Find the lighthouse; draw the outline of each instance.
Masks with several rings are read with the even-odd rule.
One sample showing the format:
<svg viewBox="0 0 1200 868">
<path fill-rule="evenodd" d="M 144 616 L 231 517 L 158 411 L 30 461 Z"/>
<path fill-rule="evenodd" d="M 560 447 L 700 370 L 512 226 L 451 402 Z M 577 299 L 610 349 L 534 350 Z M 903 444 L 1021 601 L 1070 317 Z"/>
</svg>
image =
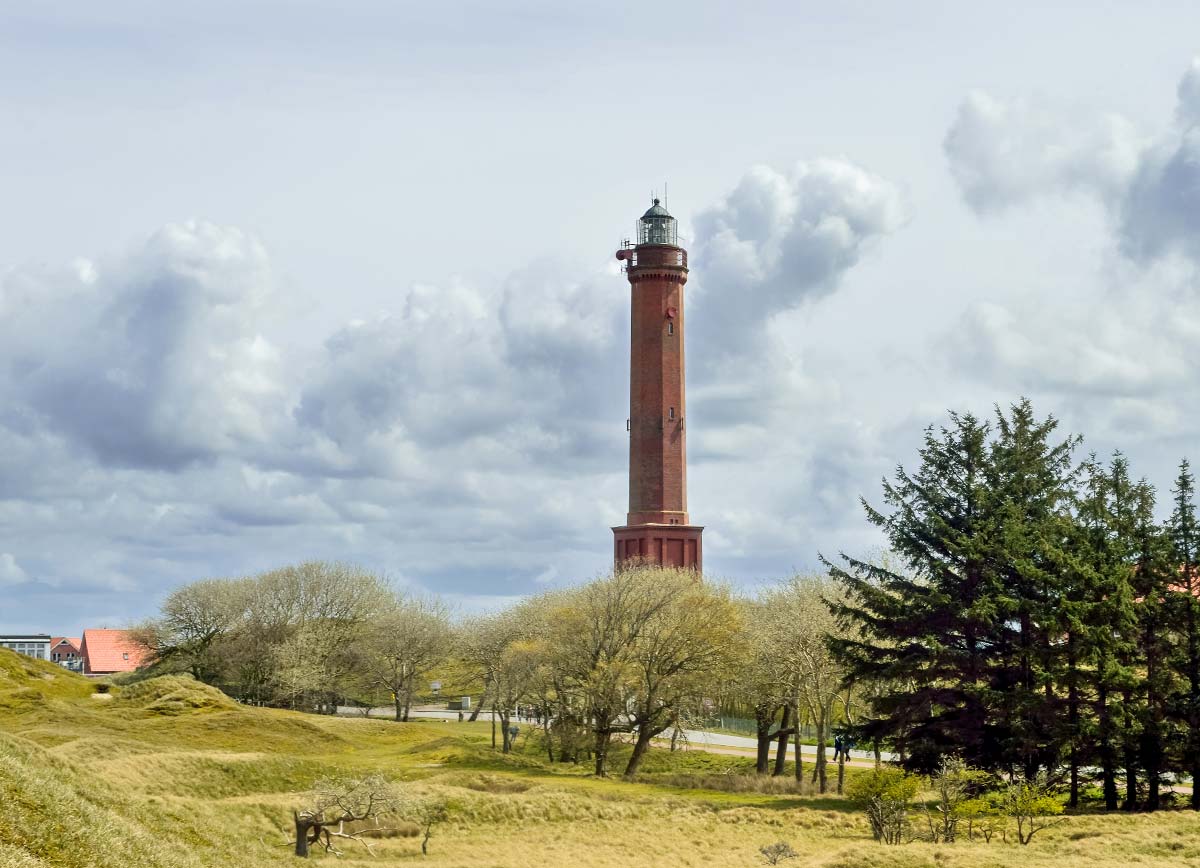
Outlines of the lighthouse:
<svg viewBox="0 0 1200 868">
<path fill-rule="evenodd" d="M 627 243 L 615 254 L 624 264 L 631 291 L 630 409 L 627 424 L 629 436 L 629 504 L 626 525 L 613 528 L 615 564 L 638 562 L 702 570 L 702 527 L 691 524 L 687 506 L 684 287 L 688 278 L 687 253 L 678 243 L 677 222 L 656 198 L 637 224 L 637 245 Z"/>
</svg>

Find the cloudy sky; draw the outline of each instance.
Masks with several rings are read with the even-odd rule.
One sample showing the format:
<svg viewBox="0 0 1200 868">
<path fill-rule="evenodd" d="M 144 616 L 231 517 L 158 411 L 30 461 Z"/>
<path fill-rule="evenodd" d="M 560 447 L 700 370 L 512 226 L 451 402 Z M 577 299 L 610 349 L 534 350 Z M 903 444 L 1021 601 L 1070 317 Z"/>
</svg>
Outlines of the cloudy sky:
<svg viewBox="0 0 1200 868">
<path fill-rule="evenodd" d="M 144 618 L 169 589 L 194 578 L 245 574 L 313 557 L 354 561 L 473 609 L 602 572 L 626 507 L 628 289 L 611 254 L 665 182 L 694 267 L 688 286 L 690 510 L 705 530 L 706 571 L 747 585 L 813 567 L 818 554 L 876 546 L 857 505 L 898 462 L 912 463 L 922 428 L 952 408 L 983 411 L 1026 394 L 1101 454 L 1119 446 L 1163 490 L 1180 455 L 1200 456 L 1200 10 L 1196 3 L 868 3 L 218 2 L 53 2 L 0 4 L 0 630 L 74 631 Z"/>
</svg>

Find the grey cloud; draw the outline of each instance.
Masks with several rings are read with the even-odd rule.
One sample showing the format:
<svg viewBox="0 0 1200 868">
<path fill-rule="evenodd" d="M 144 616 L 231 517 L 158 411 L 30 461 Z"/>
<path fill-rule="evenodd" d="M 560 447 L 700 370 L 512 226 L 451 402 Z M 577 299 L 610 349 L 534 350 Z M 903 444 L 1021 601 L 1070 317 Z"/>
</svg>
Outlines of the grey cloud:
<svg viewBox="0 0 1200 868">
<path fill-rule="evenodd" d="M 1175 251 L 1200 264 L 1200 127 L 1191 127 L 1181 132 L 1178 137 L 1146 150 L 1120 209 L 1119 224 L 1122 249 L 1135 260 L 1149 262 Z"/>
<path fill-rule="evenodd" d="M 274 371 L 275 351 L 254 329 L 255 314 L 268 285 L 265 254 L 256 242 L 237 231 L 199 222 L 166 227 L 138 251 L 100 265 L 80 261 L 70 270 L 17 270 L 0 282 L 0 393 L 6 397 L 3 420 L 10 429 L 20 431 L 42 426 L 94 452 L 104 463 L 171 469 L 229 451 L 241 442 L 265 438 L 263 406 L 280 392 Z"/>
<path fill-rule="evenodd" d="M 1149 140 L 1139 136 L 1129 122 L 1115 115 L 1097 115 L 1019 99 L 1003 100 L 978 91 L 965 98 L 944 140 L 944 151 L 964 199 L 976 212 L 987 213 L 1026 203 L 1042 196 L 1071 192 L 1093 196 L 1107 209 L 1120 250 L 1136 262 L 1149 263 L 1176 253 L 1200 264 L 1200 60 L 1193 62 L 1178 84 L 1174 127 Z"/>
<path fill-rule="evenodd" d="M 953 175 L 965 200 L 977 213 L 990 213 L 1031 201 L 1039 196 L 1069 192 L 1093 193 L 1112 203 L 1119 201 L 1137 167 L 1140 144 L 1131 124 L 1116 115 L 1092 116 L 1023 99 L 1004 100 L 978 90 L 963 100 L 942 144 Z"/>
<path fill-rule="evenodd" d="M 1200 58 L 1195 58 L 1182 78 L 1177 88 L 1177 120 L 1185 128 L 1194 126 L 1200 122 Z"/>
</svg>

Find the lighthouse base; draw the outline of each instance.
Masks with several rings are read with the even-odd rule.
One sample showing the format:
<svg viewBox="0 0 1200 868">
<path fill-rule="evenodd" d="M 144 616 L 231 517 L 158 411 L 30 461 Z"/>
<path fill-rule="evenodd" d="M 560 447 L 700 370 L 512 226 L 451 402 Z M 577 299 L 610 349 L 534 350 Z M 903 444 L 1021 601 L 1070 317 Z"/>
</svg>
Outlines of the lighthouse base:
<svg viewBox="0 0 1200 868">
<path fill-rule="evenodd" d="M 653 565 L 691 569 L 702 572 L 702 526 L 657 524 L 639 524 L 612 528 L 614 535 L 614 563 L 619 569 L 622 565 L 640 562 Z"/>
</svg>

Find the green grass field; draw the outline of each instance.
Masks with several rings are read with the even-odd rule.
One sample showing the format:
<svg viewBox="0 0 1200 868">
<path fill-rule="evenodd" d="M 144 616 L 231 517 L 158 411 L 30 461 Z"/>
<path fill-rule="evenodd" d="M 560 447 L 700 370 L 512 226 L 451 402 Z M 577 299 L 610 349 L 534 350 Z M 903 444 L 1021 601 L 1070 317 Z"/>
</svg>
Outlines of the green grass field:
<svg viewBox="0 0 1200 868">
<path fill-rule="evenodd" d="M 802 855 L 789 865 L 854 866 L 1104 866 L 1200 864 L 1200 819 L 1185 811 L 1146 816 L 1075 815 L 1022 848 L 1005 842 L 884 847 L 871 840 L 865 822 L 838 797 L 798 794 L 791 782 L 756 780 L 748 758 L 655 750 L 638 782 L 593 779 L 581 768 L 545 764 L 532 743 L 506 758 L 491 751 L 489 724 L 409 723 L 321 717 L 239 706 L 213 689 L 182 678 L 159 678 L 101 696 L 93 684 L 56 667 L 0 650 L 0 867 L 95 866 L 238 866 L 295 863 L 284 831 L 305 790 L 321 774 L 380 772 L 407 787 L 447 799 L 451 818 L 437 830 L 425 858 L 415 837 L 380 840 L 373 859 L 351 840 L 341 859 L 318 852 L 313 859 L 351 865 L 512 866 L 750 866 L 763 864 L 758 848 L 783 839 Z"/>
</svg>

